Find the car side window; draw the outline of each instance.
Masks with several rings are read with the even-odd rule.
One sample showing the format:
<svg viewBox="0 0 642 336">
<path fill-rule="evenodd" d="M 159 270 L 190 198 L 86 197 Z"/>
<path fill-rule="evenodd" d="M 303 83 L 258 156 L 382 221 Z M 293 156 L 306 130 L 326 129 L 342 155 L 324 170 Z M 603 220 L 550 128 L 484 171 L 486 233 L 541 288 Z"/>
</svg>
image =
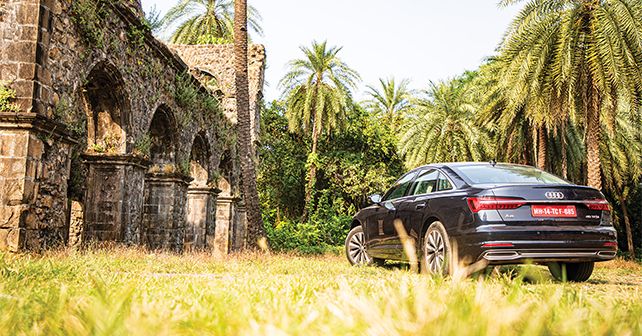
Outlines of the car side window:
<svg viewBox="0 0 642 336">
<path fill-rule="evenodd" d="M 413 172 L 403 177 L 398 181 L 393 186 L 386 194 L 383 199 L 383 201 L 387 201 L 395 199 L 404 196 L 409 187 L 412 183 L 417 173 Z"/>
<path fill-rule="evenodd" d="M 451 183 L 447 177 L 442 173 L 439 174 L 438 187 L 438 191 L 446 191 L 454 189 Z"/>
<path fill-rule="evenodd" d="M 416 179 L 415 183 L 413 188 L 412 195 L 418 195 L 427 194 L 432 192 L 437 191 L 437 183 L 439 175 L 439 172 L 435 170 L 430 170 L 425 172 Z"/>
</svg>

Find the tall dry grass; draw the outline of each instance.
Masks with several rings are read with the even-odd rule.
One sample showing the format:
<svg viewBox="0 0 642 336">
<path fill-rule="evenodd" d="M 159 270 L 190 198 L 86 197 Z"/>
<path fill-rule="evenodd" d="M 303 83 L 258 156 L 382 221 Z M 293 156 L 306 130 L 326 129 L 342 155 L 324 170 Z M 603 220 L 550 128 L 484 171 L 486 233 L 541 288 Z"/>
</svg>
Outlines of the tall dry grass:
<svg viewBox="0 0 642 336">
<path fill-rule="evenodd" d="M 179 255 L 116 248 L 81 252 L 65 251 L 53 252 L 41 255 L 0 255 L 0 335 L 181 335 L 204 334 L 227 335 L 560 335 L 642 335 L 642 269 L 639 264 L 617 261 L 598 266 L 593 281 L 585 284 L 564 284 L 552 282 L 545 269 L 534 266 L 505 268 L 486 279 L 447 279 L 416 274 L 406 266 L 390 264 L 385 267 L 350 267 L 342 257 L 328 256 L 310 258 L 291 255 L 246 254 L 221 257 L 203 253 Z"/>
</svg>

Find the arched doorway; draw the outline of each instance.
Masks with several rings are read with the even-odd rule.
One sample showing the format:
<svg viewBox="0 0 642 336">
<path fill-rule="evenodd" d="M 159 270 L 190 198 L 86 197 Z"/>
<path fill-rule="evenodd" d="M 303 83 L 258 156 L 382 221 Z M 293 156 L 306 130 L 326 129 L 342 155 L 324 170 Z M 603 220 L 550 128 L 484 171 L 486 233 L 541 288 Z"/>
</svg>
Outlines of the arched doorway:
<svg viewBox="0 0 642 336">
<path fill-rule="evenodd" d="M 184 249 L 187 189 L 191 178 L 182 172 L 177 162 L 178 133 L 175 119 L 171 110 L 167 106 L 163 105 L 156 110 L 150 123 L 148 132 L 151 142 L 150 153 L 151 165 L 145 177 L 145 202 L 143 214 L 144 240 L 146 245 L 153 249 L 168 249 L 180 252 Z"/>
<path fill-rule="evenodd" d="M 194 139 L 191 151 L 190 160 L 190 177 L 193 179 L 188 189 L 187 214 L 187 225 L 185 237 L 186 246 L 191 246 L 195 248 L 204 248 L 207 243 L 207 238 L 208 232 L 214 232 L 215 228 L 215 219 L 214 215 L 216 187 L 210 183 L 210 163 L 211 156 L 206 134 L 200 132 Z"/>
<path fill-rule="evenodd" d="M 215 245 L 217 251 L 222 254 L 226 254 L 230 252 L 232 248 L 234 223 L 236 223 L 238 198 L 236 196 L 236 191 L 234 171 L 234 163 L 232 159 L 232 151 L 226 150 L 221 156 L 219 166 L 217 171 L 219 176 L 218 177 L 217 185 L 219 193 L 216 199 L 216 218 Z"/>
<path fill-rule="evenodd" d="M 84 205 L 84 217 L 83 239 L 104 242 L 123 242 L 129 244 L 138 244 L 140 240 L 140 228 L 143 197 L 144 174 L 147 167 L 146 161 L 142 158 L 131 155 L 128 146 L 128 132 L 131 127 L 130 117 L 131 109 L 124 82 L 118 70 L 104 61 L 95 66 L 87 77 L 80 96 L 87 124 L 82 158 L 86 172 L 85 190 L 81 193 L 76 191 L 75 196 L 84 195 L 83 199 L 78 200 L 79 204 L 72 204 L 76 219 L 78 210 Z M 72 177 L 83 169 L 76 163 L 72 163 Z"/>
</svg>

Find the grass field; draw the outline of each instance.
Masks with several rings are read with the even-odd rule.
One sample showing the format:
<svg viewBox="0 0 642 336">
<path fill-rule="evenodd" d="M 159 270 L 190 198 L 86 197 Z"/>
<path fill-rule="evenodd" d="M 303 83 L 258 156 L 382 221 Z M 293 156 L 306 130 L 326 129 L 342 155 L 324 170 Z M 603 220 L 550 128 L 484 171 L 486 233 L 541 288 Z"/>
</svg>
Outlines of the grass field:
<svg viewBox="0 0 642 336">
<path fill-rule="evenodd" d="M 615 261 L 598 265 L 591 282 L 583 284 L 552 283 L 547 270 L 535 266 L 505 269 L 484 280 L 459 280 L 435 278 L 414 274 L 402 266 L 353 268 L 341 256 L 303 257 L 279 255 L 241 255 L 219 258 L 203 254 L 183 255 L 153 254 L 137 250 L 118 249 L 109 251 L 71 252 L 54 252 L 41 256 L 0 254 L 0 333 L 7 335 L 174 335 L 201 334 L 236 335 L 508 335 L 642 335 L 642 267 L 634 263 Z"/>
</svg>

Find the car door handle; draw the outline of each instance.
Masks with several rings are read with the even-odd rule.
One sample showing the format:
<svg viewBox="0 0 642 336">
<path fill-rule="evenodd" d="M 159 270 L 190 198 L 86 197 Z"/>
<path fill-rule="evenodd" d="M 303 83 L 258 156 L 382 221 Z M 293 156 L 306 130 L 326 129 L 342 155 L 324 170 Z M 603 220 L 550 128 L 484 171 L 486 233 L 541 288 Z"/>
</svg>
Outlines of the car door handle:
<svg viewBox="0 0 642 336">
<path fill-rule="evenodd" d="M 426 208 L 426 203 L 424 202 L 425 203 L 421 203 L 417 205 L 416 206 L 416 210 L 421 210 L 425 208 Z"/>
</svg>

